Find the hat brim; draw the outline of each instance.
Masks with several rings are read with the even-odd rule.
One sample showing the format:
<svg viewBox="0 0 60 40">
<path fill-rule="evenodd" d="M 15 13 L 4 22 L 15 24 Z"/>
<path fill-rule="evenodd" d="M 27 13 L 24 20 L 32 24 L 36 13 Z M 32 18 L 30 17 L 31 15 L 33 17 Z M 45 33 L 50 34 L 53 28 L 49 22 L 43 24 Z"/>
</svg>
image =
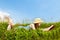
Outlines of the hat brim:
<svg viewBox="0 0 60 40">
<path fill-rule="evenodd" d="M 43 23 L 43 21 L 34 21 L 34 23 Z"/>
</svg>

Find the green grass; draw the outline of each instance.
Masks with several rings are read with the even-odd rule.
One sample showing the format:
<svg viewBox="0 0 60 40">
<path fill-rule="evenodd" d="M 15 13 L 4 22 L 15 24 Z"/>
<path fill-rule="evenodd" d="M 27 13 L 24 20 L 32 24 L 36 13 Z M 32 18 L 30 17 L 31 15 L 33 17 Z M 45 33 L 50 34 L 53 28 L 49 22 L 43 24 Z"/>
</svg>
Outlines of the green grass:
<svg viewBox="0 0 60 40">
<path fill-rule="evenodd" d="M 30 30 L 32 29 L 28 30 L 24 29 L 25 28 L 15 29 L 15 28 L 21 25 L 16 24 L 15 23 L 14 28 L 9 31 L 6 30 L 8 25 L 9 24 L 2 22 L 4 23 L 0 23 L 0 40 L 60 40 L 60 22 L 50 23 L 42 23 L 40 27 L 40 28 L 36 29 L 37 30 Z M 52 23 L 54 25 L 54 29 L 50 30 L 52 31 L 44 32 L 39 29 L 42 28 L 44 28 L 49 27 Z M 23 24 L 23 26 L 26 26 L 30 24 L 28 24 Z"/>
</svg>

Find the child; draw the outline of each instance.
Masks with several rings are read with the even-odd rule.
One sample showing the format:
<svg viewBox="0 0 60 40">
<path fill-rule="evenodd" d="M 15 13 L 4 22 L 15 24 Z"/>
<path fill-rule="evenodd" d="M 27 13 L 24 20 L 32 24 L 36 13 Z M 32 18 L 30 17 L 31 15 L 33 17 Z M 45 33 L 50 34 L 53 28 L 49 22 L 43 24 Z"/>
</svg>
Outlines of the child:
<svg viewBox="0 0 60 40">
<path fill-rule="evenodd" d="M 35 19 L 33 24 L 30 24 L 30 28 L 32 28 L 34 30 L 38 28 L 39 28 L 39 27 L 43 21 L 39 18 L 37 18 Z M 51 25 L 51 26 L 47 28 L 41 29 L 43 31 L 47 31 L 51 30 L 54 26 L 55 25 Z"/>
<path fill-rule="evenodd" d="M 9 19 L 7 30 L 11 30 L 14 24 L 13 23 L 12 19 L 11 18 L 7 18 Z"/>
<path fill-rule="evenodd" d="M 10 14 L 2 12 L 0 12 L 0 22 L 7 22 L 8 24 L 7 30 L 9 30 L 13 27 L 13 23 L 11 18 L 9 16 Z"/>
</svg>

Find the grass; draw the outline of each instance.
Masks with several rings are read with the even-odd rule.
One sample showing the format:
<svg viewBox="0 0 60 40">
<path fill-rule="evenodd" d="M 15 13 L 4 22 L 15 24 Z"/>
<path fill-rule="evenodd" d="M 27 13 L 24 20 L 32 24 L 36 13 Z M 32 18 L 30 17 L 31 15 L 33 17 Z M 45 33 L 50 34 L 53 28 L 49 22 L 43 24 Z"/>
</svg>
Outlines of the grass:
<svg viewBox="0 0 60 40">
<path fill-rule="evenodd" d="M 4 23 L 0 23 L 0 40 L 60 40 L 60 22 L 50 23 L 42 23 L 40 27 L 40 28 L 36 29 L 37 30 L 30 30 L 32 29 L 27 30 L 23 28 L 18 29 L 14 29 L 19 26 L 21 25 L 16 24 L 15 23 L 14 28 L 9 31 L 6 30 L 6 29 L 8 25 L 7 23 L 3 22 Z M 44 28 L 49 27 L 52 23 L 54 25 L 54 29 L 50 30 L 52 31 L 44 32 L 39 29 L 42 28 Z M 21 24 L 24 26 L 30 25 L 28 24 Z"/>
</svg>

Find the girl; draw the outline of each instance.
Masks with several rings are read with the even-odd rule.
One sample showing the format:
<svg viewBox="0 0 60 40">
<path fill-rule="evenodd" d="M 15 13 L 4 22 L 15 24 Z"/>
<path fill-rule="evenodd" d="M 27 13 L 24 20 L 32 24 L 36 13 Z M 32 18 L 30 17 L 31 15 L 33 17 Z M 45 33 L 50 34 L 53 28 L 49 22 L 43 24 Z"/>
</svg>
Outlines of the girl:
<svg viewBox="0 0 60 40">
<path fill-rule="evenodd" d="M 39 28 L 39 27 L 43 21 L 39 18 L 36 18 L 33 23 L 34 24 L 30 24 L 30 28 L 32 28 L 34 30 L 38 28 Z M 41 29 L 43 31 L 47 31 L 51 30 L 54 26 L 55 25 L 51 25 L 51 26 L 47 28 Z"/>
<path fill-rule="evenodd" d="M 10 14 L 4 12 L 0 12 L 0 22 L 7 22 L 8 24 L 7 30 L 10 30 L 13 26 L 13 21 L 12 20 L 9 16 Z"/>
</svg>

